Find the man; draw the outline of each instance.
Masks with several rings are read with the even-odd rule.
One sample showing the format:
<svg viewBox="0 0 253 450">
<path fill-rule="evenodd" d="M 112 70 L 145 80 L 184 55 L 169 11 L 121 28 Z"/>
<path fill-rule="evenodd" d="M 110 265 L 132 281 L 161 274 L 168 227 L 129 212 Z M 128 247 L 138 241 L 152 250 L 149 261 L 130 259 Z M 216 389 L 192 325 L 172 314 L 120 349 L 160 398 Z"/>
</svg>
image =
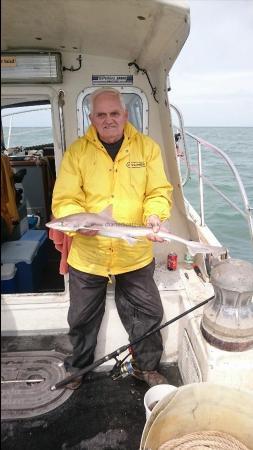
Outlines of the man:
<svg viewBox="0 0 253 450">
<path fill-rule="evenodd" d="M 160 296 L 153 277 L 155 263 L 152 252 L 152 241 L 162 241 L 155 233 L 159 231 L 160 223 L 170 216 L 172 187 L 168 182 L 165 175 L 159 147 L 151 138 L 137 131 L 128 121 L 128 115 L 123 99 L 117 89 L 102 89 L 95 90 L 91 97 L 90 108 L 91 125 L 85 135 L 74 142 L 65 153 L 56 182 L 53 195 L 52 210 L 56 218 L 78 213 L 89 212 L 98 213 L 112 205 L 113 218 L 118 222 L 136 225 L 144 224 L 151 227 L 151 232 L 147 239 L 143 239 L 133 246 L 120 239 L 111 239 L 97 235 L 97 231 L 84 231 L 73 234 L 73 240 L 68 259 L 69 267 L 70 305 L 68 317 L 70 339 L 73 346 L 73 355 L 65 359 L 65 367 L 70 374 L 92 363 L 98 334 L 105 308 L 106 286 L 111 275 L 116 275 L 115 300 L 119 315 L 131 341 L 156 327 L 161 323 L 163 312 Z M 151 386 L 168 382 L 157 370 L 163 349 L 161 336 L 158 332 L 134 346 L 134 376 L 146 382 Z M 79 387 L 82 380 L 78 379 L 68 386 L 73 389 Z"/>
</svg>

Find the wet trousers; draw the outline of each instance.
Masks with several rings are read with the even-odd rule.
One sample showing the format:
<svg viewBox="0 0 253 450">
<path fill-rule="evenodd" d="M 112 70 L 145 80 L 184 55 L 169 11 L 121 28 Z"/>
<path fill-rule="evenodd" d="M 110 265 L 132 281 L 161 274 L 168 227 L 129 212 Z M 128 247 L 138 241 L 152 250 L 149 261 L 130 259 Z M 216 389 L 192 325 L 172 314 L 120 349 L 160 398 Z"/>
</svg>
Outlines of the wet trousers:
<svg viewBox="0 0 253 450">
<path fill-rule="evenodd" d="M 97 337 L 105 310 L 105 302 L 108 277 L 89 274 L 69 267 L 70 305 L 68 314 L 69 334 L 73 349 L 73 354 L 65 359 L 65 367 L 70 372 L 80 369 L 92 363 L 94 359 L 94 353 L 97 342 Z M 116 283 L 115 288 L 115 301 L 119 316 L 129 336 L 130 342 L 160 325 L 163 315 L 163 309 L 158 289 L 154 281 L 153 276 L 155 265 L 155 260 L 143 268 L 115 276 Z M 137 366 L 140 370 L 157 370 L 163 350 L 161 332 L 157 332 L 133 347 L 134 358 Z"/>
</svg>

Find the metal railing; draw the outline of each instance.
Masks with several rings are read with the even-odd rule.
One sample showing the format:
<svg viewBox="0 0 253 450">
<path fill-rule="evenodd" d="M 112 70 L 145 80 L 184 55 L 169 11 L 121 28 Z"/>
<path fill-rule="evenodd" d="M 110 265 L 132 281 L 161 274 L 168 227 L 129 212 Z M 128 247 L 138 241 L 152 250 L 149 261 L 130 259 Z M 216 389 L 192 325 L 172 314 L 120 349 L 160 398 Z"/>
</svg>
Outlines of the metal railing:
<svg viewBox="0 0 253 450">
<path fill-rule="evenodd" d="M 171 109 L 175 111 L 177 115 L 179 123 L 179 127 L 177 127 L 177 129 L 180 133 L 186 163 L 186 174 L 184 178 L 182 178 L 182 175 L 180 171 L 180 173 L 182 186 L 184 186 L 190 178 L 191 170 L 190 162 L 188 156 L 187 148 L 186 143 L 186 136 L 185 131 L 183 118 L 182 114 L 178 108 L 174 105 L 170 104 Z"/>
<path fill-rule="evenodd" d="M 186 165 L 186 176 L 183 178 L 180 170 L 180 174 L 183 187 L 191 177 L 191 172 L 197 173 L 198 179 L 200 206 L 200 225 L 205 226 L 205 213 L 204 190 L 204 184 L 206 184 L 217 193 L 234 209 L 244 218 L 248 225 L 250 236 L 253 242 L 253 218 L 252 213 L 253 209 L 249 203 L 248 197 L 239 173 L 230 157 L 226 153 L 216 146 L 195 135 L 192 134 L 184 129 L 184 125 L 182 115 L 179 109 L 173 105 L 170 105 L 172 110 L 176 112 L 180 126 L 176 128 L 180 134 L 183 152 Z M 202 148 L 204 147 L 222 159 L 230 170 L 236 182 L 242 200 L 243 210 L 239 207 L 220 190 L 203 172 L 203 165 Z M 186 136 L 188 136 L 195 141 L 197 148 L 198 163 L 196 169 L 190 164 L 189 155 L 186 143 Z M 179 161 L 179 170 L 181 168 Z M 180 157 L 177 159 L 180 161 Z"/>
</svg>

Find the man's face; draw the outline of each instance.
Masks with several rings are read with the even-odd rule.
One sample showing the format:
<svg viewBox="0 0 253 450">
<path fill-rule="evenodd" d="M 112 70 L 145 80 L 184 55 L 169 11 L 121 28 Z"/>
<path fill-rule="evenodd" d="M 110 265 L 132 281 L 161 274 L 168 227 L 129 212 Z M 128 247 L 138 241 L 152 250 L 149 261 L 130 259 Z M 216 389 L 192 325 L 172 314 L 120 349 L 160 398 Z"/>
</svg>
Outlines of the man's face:
<svg viewBox="0 0 253 450">
<path fill-rule="evenodd" d="M 128 114 L 126 110 L 124 110 L 118 98 L 114 94 L 108 93 L 102 93 L 95 98 L 93 106 L 93 111 L 90 115 L 90 119 L 92 124 L 96 129 L 102 141 L 108 143 L 112 143 L 116 142 L 122 138 L 123 134 L 124 127 L 128 119 Z"/>
</svg>

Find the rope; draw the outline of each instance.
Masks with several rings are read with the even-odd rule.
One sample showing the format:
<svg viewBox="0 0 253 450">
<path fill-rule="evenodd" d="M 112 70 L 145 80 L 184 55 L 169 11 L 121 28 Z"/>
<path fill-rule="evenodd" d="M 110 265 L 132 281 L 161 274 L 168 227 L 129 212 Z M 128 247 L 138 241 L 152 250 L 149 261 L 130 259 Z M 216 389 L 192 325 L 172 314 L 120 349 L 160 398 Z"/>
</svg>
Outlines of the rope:
<svg viewBox="0 0 253 450">
<path fill-rule="evenodd" d="M 159 446 L 158 450 L 186 450 L 190 449 L 195 450 L 208 450 L 206 449 L 215 450 L 221 449 L 224 450 L 250 450 L 246 446 L 230 435 L 222 432 L 216 431 L 204 431 L 200 432 L 196 432 L 185 435 L 179 438 L 174 439 L 166 442 L 160 446 Z"/>
</svg>

